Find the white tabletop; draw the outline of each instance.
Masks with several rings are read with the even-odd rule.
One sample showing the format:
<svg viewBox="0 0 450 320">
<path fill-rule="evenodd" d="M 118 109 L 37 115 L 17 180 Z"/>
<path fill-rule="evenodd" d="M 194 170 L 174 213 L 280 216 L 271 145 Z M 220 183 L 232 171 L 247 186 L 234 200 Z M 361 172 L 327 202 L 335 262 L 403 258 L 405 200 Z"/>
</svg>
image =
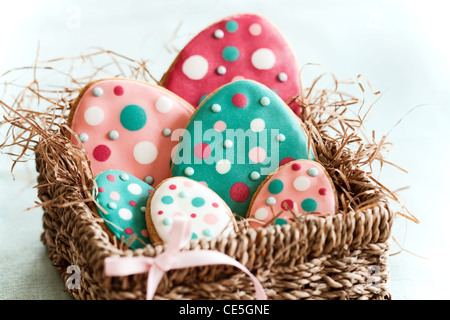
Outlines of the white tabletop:
<svg viewBox="0 0 450 320">
<path fill-rule="evenodd" d="M 67 56 L 77 56 L 89 47 L 101 47 L 137 59 L 150 59 L 149 69 L 158 80 L 169 66 L 178 51 L 197 33 L 210 24 L 232 14 L 244 12 L 260 13 L 275 23 L 291 44 L 301 65 L 315 63 L 332 72 L 340 79 L 354 79 L 360 74 L 369 80 L 374 90 L 380 90 L 383 94 L 372 110 L 365 126 L 368 133 L 375 129 L 378 140 L 389 132 L 387 140 L 394 144 L 386 159 L 408 171 L 408 174 L 389 166 L 383 168 L 378 179 L 391 190 L 410 187 L 398 193 L 410 212 L 420 220 L 420 224 L 415 224 L 402 218 L 395 220 L 393 236 L 405 250 L 401 253 L 390 257 L 391 291 L 394 299 L 450 299 L 449 280 L 445 273 L 450 262 L 449 233 L 450 212 L 448 202 L 450 172 L 447 165 L 449 157 L 450 115 L 450 46 L 448 40 L 450 25 L 448 18 L 449 6 L 446 1 L 333 1 L 329 0 L 309 1 L 288 0 L 278 1 L 197 0 L 185 1 L 79 1 L 23 0 L 0 3 L 0 24 L 2 48 L 0 52 L 0 75 L 11 68 L 31 65 L 34 61 L 39 41 L 41 60 Z M 17 165 L 14 181 L 10 172 L 11 161 L 7 155 L 0 155 L 0 244 L 0 299 L 70 299 L 63 282 L 53 267 L 39 238 L 42 231 L 42 212 L 39 208 L 25 212 L 36 200 L 34 162 Z M 393 242 L 392 254 L 401 249 Z M 312 75 L 305 74 L 305 83 L 311 80 Z"/>
</svg>

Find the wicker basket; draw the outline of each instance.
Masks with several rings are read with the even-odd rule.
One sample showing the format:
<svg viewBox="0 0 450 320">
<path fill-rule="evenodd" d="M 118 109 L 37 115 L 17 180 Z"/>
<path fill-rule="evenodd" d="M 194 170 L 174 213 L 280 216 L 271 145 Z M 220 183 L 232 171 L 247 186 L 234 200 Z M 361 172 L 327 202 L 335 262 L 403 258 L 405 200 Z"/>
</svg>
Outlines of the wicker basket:
<svg viewBox="0 0 450 320">
<path fill-rule="evenodd" d="M 249 230 L 238 234 L 209 241 L 202 240 L 191 242 L 190 249 L 209 249 L 223 252 L 246 266 L 260 281 L 269 299 L 390 299 L 389 286 L 388 250 L 394 215 L 387 196 L 373 192 L 376 188 L 365 172 L 351 163 L 339 162 L 339 171 L 352 177 L 339 188 L 345 188 L 347 193 L 359 198 L 359 202 L 370 203 L 371 196 L 376 199 L 375 204 L 324 218 L 306 216 L 303 220 L 287 225 Z M 80 187 L 80 177 L 75 177 L 73 171 L 79 166 L 72 155 L 49 152 L 49 141 L 41 138 L 35 150 L 38 179 L 38 198 L 45 203 L 59 202 L 66 205 L 44 205 L 43 227 L 44 231 L 41 238 L 48 250 L 49 257 L 66 283 L 70 283 L 72 275 L 69 266 L 77 266 L 80 273 L 79 286 L 67 288 L 71 295 L 78 299 L 146 299 L 146 273 L 122 277 L 106 277 L 104 273 L 104 261 L 106 257 L 129 256 L 155 256 L 164 250 L 163 246 L 149 246 L 134 251 L 125 249 L 115 239 L 111 239 L 102 227 L 102 223 L 91 210 Z M 168 271 L 156 291 L 155 299 L 255 299 L 255 292 L 250 278 L 234 267 L 218 265 Z M 337 142 L 329 140 L 327 148 L 332 156 L 342 150 Z M 330 161 L 326 167 L 337 184 L 337 178 L 329 164 L 334 162 Z M 51 156 L 53 161 L 58 166 L 48 166 L 48 160 Z M 318 158 L 326 162 L 325 155 L 319 153 Z M 49 183 L 59 178 L 61 184 Z"/>
<path fill-rule="evenodd" d="M 372 173 L 372 163 L 377 160 L 383 165 L 384 137 L 376 144 L 373 133 L 371 139 L 360 138 L 365 115 L 346 119 L 348 107 L 355 106 L 359 113 L 368 103 L 340 91 L 341 82 L 332 76 L 331 90 L 317 83 L 329 73 L 320 74 L 309 87 L 305 86 L 300 99 L 295 99 L 289 103 L 297 103 L 309 138 L 316 150 L 316 158 L 329 173 L 338 193 L 339 211 L 335 216 L 324 217 L 306 216 L 292 224 L 256 229 L 242 227 L 239 233 L 209 241 L 197 240 L 190 242 L 190 249 L 211 249 L 224 253 L 247 267 L 260 281 L 269 299 L 390 299 L 388 257 L 389 242 L 395 214 L 390 202 L 398 197 L 377 181 Z M 14 146 L 19 148 L 19 152 L 12 154 L 14 165 L 28 156 L 27 150 L 34 153 L 38 174 L 38 195 L 44 212 L 42 241 L 47 248 L 50 259 L 66 283 L 68 292 L 77 299 L 146 299 L 147 274 L 119 277 L 106 277 L 104 271 L 104 260 L 109 257 L 142 256 L 153 257 L 163 252 L 164 246 L 149 246 L 133 251 L 105 231 L 104 221 L 94 214 L 91 190 L 93 177 L 83 150 L 72 145 L 66 134 L 67 114 L 85 84 L 107 75 L 150 82 L 154 80 L 146 66 L 146 61 L 137 61 L 109 51 L 99 50 L 71 59 L 73 68 L 87 70 L 87 75 L 72 76 L 73 69 L 61 69 L 61 64 L 66 65 L 68 57 L 40 63 L 29 69 L 34 80 L 23 84 L 23 92 L 16 97 L 11 106 L 0 100 L 0 105 L 9 111 L 0 124 L 10 126 L 8 137 L 0 146 L 4 148 Z M 255 293 L 251 279 L 239 269 L 230 266 L 217 265 L 167 271 L 156 292 L 155 299 L 255 299 Z M 56 73 L 56 84 L 48 80 L 47 72 Z M 353 85 L 365 92 L 358 76 Z M 17 85 L 16 74 L 11 73 L 11 83 Z M 44 107 L 48 101 L 47 109 L 42 111 L 37 107 Z M 62 83 L 59 76 L 66 78 L 67 82 Z M 117 74 L 117 65 L 121 72 Z"/>
</svg>

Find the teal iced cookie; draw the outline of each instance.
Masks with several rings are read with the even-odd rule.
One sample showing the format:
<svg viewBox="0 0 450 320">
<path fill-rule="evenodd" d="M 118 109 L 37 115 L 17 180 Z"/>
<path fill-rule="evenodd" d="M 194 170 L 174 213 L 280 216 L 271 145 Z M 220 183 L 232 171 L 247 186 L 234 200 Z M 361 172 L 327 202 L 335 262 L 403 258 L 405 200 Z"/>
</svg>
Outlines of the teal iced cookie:
<svg viewBox="0 0 450 320">
<path fill-rule="evenodd" d="M 104 219 L 106 225 L 116 237 L 121 240 L 123 236 L 126 244 L 131 237 L 137 237 L 129 246 L 132 249 L 142 248 L 146 244 L 150 244 L 150 238 L 146 227 L 145 214 L 147 201 L 151 193 L 154 189 L 146 183 L 130 174 L 120 170 L 107 170 L 96 176 L 95 180 L 98 187 L 98 192 L 96 198 L 99 215 Z"/>
<path fill-rule="evenodd" d="M 267 87 L 257 82 L 249 80 L 243 80 L 230 83 L 220 88 L 207 97 L 194 113 L 183 134 L 173 158 L 172 176 L 184 176 L 197 181 L 206 183 L 208 187 L 217 193 L 228 205 L 233 213 L 245 218 L 252 196 L 266 177 L 280 166 L 297 159 L 315 159 L 313 151 L 308 149 L 308 141 L 300 120 L 281 99 L 277 94 Z"/>
</svg>

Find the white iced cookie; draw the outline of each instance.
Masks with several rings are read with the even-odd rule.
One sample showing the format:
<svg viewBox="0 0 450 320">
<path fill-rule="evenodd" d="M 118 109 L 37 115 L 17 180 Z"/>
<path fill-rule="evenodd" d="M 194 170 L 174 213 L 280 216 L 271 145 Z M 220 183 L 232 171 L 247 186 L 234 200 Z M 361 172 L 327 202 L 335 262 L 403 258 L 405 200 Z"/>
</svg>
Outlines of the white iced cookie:
<svg viewBox="0 0 450 320">
<path fill-rule="evenodd" d="M 192 221 L 192 235 L 191 239 L 212 239 L 222 234 L 226 235 L 233 231 L 233 226 L 234 218 L 230 209 L 222 199 L 213 191 L 201 183 L 184 177 L 173 177 L 163 181 L 154 191 L 148 201 L 147 205 L 146 216 L 147 226 L 152 243 L 167 242 L 169 238 L 170 231 L 172 227 L 174 217 L 181 216 L 188 218 Z"/>
</svg>

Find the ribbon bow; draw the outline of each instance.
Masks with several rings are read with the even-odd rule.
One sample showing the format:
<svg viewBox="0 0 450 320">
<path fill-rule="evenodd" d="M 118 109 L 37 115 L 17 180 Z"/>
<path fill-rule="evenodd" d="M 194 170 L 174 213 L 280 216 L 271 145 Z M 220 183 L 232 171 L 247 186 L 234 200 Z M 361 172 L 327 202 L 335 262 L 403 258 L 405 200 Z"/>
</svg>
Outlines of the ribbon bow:
<svg viewBox="0 0 450 320">
<path fill-rule="evenodd" d="M 165 273 L 170 270 L 202 266 L 223 264 L 233 266 L 238 268 L 247 274 L 251 279 L 254 285 L 257 300 L 266 300 L 267 298 L 262 286 L 253 274 L 243 265 L 229 256 L 217 251 L 209 250 L 193 250 L 180 252 L 189 242 L 191 237 L 191 221 L 177 216 L 174 220 L 166 250 L 154 258 L 150 257 L 126 257 L 106 258 L 104 262 L 104 271 L 106 276 L 125 276 L 140 273 L 148 272 L 147 289 L 147 300 L 153 299 L 154 295 L 161 280 Z"/>
</svg>

